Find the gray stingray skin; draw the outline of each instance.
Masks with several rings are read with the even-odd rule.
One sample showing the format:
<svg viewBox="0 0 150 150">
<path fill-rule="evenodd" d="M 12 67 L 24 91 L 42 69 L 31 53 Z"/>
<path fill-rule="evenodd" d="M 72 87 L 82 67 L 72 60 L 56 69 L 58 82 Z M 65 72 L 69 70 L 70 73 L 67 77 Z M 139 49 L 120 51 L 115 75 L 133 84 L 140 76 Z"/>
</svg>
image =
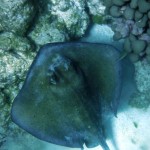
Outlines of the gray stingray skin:
<svg viewBox="0 0 150 150">
<path fill-rule="evenodd" d="M 41 48 L 32 65 L 31 66 L 22 89 L 14 100 L 11 112 L 12 120 L 23 129 L 40 139 L 52 143 L 69 147 L 83 148 L 83 143 L 88 147 L 94 147 L 100 144 L 104 150 L 109 150 L 102 133 L 102 122 L 101 117 L 103 108 L 107 106 L 111 108 L 114 114 L 116 114 L 121 86 L 121 62 L 117 61 L 119 57 L 119 52 L 114 47 L 105 44 L 83 43 L 56 43 L 52 44 L 48 44 Z"/>
</svg>

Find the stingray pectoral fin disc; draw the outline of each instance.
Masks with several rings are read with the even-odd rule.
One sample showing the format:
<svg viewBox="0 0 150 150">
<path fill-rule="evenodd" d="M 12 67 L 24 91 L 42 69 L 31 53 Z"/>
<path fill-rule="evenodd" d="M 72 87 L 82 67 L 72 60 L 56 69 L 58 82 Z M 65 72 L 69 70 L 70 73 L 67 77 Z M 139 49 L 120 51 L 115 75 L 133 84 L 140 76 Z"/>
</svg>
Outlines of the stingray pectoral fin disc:
<svg viewBox="0 0 150 150">
<path fill-rule="evenodd" d="M 21 90 L 14 101 L 11 112 L 12 120 L 22 128 L 38 138 L 55 144 L 71 147 L 82 147 L 84 143 L 89 147 L 94 147 L 100 144 L 107 148 L 106 144 L 102 138 L 103 136 L 101 132 L 101 106 L 106 102 L 108 105 L 113 104 L 115 109 L 117 106 L 117 100 L 119 95 L 120 81 L 120 65 L 117 61 L 119 54 L 117 50 L 111 46 L 103 44 L 79 43 L 57 43 L 53 44 L 48 44 L 42 48 L 40 50 L 29 70 L 26 80 Z"/>
</svg>

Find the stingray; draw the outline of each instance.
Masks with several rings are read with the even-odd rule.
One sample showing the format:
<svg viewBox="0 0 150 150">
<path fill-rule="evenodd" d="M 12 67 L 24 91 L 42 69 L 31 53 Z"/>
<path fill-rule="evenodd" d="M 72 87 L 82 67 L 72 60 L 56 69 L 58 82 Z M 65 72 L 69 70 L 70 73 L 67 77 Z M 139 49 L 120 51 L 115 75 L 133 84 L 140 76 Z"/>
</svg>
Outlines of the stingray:
<svg viewBox="0 0 150 150">
<path fill-rule="evenodd" d="M 55 144 L 75 148 L 83 148 L 84 145 L 89 148 L 95 147 L 101 145 L 104 150 L 110 150 L 105 140 L 102 128 L 102 118 L 101 116 L 105 110 L 109 109 L 116 115 L 119 102 L 120 93 L 122 84 L 121 83 L 122 64 L 119 60 L 120 53 L 113 46 L 105 44 L 87 43 L 82 43 L 78 42 L 76 43 L 60 43 L 48 44 L 42 47 L 39 51 L 29 70 L 24 84 L 18 95 L 16 97 L 13 103 L 11 113 L 12 120 L 19 126 L 34 136 L 40 139 Z"/>
</svg>

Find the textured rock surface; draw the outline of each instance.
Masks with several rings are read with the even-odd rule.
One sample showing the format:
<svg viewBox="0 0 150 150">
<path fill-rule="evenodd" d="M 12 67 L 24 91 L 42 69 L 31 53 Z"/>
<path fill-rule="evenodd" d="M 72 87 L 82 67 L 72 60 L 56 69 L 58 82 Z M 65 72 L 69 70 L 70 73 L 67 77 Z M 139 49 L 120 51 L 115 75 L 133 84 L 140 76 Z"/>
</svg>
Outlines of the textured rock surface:
<svg viewBox="0 0 150 150">
<path fill-rule="evenodd" d="M 27 55 L 22 52 L 19 53 L 23 55 L 22 56 L 18 54 L 15 54 L 15 52 L 10 53 L 1 49 L 0 50 L 0 56 L 1 54 L 0 64 L 1 68 L 0 69 L 0 88 L 5 88 L 6 85 L 9 86 L 13 84 L 16 84 L 16 81 L 18 81 L 22 79 L 22 80 L 25 79 L 21 77 L 25 75 L 25 71 L 27 71 L 30 64 L 32 60 L 32 56 L 28 56 L 24 58 L 24 56 L 26 56 Z"/>
<path fill-rule="evenodd" d="M 104 22 L 104 16 L 105 12 L 104 14 L 105 8 L 105 7 L 103 3 L 103 0 L 87 0 L 87 6 L 89 10 L 89 12 L 93 22 L 95 23 L 102 24 L 100 23 Z"/>
<path fill-rule="evenodd" d="M 34 49 L 34 47 L 28 39 L 21 36 L 19 36 L 11 32 L 4 32 L 0 34 L 0 49 L 8 52 L 10 51 L 13 52 L 13 51 L 15 52 L 16 50 L 16 53 L 22 52 L 27 53 L 31 53 Z"/>
<path fill-rule="evenodd" d="M 10 31 L 16 33 L 20 35 L 24 34 L 27 30 L 34 16 L 35 12 L 34 5 L 33 7 L 32 1 L 28 0 L 16 0 L 12 1 L 6 0 L 1 0 L 0 3 L 0 31 Z"/>
<path fill-rule="evenodd" d="M 0 74 L 0 88 L 5 89 L 7 85 L 10 88 L 12 88 L 12 84 L 14 84 L 14 85 L 20 81 L 18 80 L 23 80 L 25 75 L 25 71 L 27 71 L 29 66 L 31 63 L 34 56 L 34 53 L 32 52 L 33 48 L 32 44 L 25 38 L 24 38 L 8 32 L 7 32 L 0 34 Z M 11 90 L 10 91 L 11 93 Z"/>
<path fill-rule="evenodd" d="M 0 138 L 0 142 L 3 142 L 3 139 L 6 137 L 9 130 L 9 125 L 11 121 L 10 118 L 10 112 L 11 104 L 13 100 L 17 94 L 22 85 L 22 81 L 23 82 L 27 71 L 32 61 L 34 54 L 32 51 L 32 46 L 30 42 L 25 38 L 21 37 L 9 32 L 5 32 L 5 33 L 0 34 L 0 121 Z"/>
<path fill-rule="evenodd" d="M 93 15 L 101 15 L 99 16 L 104 15 L 105 7 L 103 4 L 103 1 L 101 0 L 87 0 L 87 4 L 89 8 L 90 14 Z"/>
<path fill-rule="evenodd" d="M 51 19 L 53 18 L 48 15 L 43 15 L 45 16 L 39 16 L 39 17 L 35 25 L 35 28 L 30 32 L 28 36 L 34 41 L 36 45 L 43 45 L 50 42 L 61 42 L 68 41 L 69 39 L 68 32 L 67 34 L 66 29 L 64 25 L 59 23 L 56 19 L 56 17 L 54 21 Z"/>
<path fill-rule="evenodd" d="M 135 64 L 135 79 L 137 87 L 137 92 L 135 93 L 130 101 L 130 105 L 134 107 L 141 108 L 148 108 L 150 105 L 150 91 L 149 93 L 150 89 L 150 65 L 145 59 L 144 61 L 140 61 L 136 63 Z"/>
<path fill-rule="evenodd" d="M 75 0 L 68 1 L 64 0 L 48 0 L 44 3 L 41 1 L 39 1 L 39 5 L 40 9 L 39 14 L 35 22 L 35 28 L 33 28 L 29 34 L 29 37 L 38 45 L 42 45 L 49 42 L 60 42 L 67 41 L 71 38 L 75 38 L 80 37 L 84 34 L 87 28 L 89 23 L 89 19 L 88 15 L 85 10 L 85 0 L 84 1 L 80 0 L 75 1 Z"/>
<path fill-rule="evenodd" d="M 51 13 L 52 15 L 57 16 L 58 20 L 59 23 L 64 24 L 68 32 L 71 37 L 80 37 L 84 34 L 86 29 L 89 22 L 89 18 L 86 12 L 85 11 L 85 0 L 72 0 L 68 1 L 62 0 L 52 0 Z"/>
</svg>

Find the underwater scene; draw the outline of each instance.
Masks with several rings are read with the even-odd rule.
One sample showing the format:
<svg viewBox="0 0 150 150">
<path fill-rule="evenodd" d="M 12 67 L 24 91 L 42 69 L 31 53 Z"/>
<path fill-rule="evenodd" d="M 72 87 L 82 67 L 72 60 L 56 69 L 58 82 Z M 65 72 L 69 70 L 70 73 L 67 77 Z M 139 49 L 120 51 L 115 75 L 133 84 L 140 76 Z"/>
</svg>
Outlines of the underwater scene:
<svg viewBox="0 0 150 150">
<path fill-rule="evenodd" d="M 150 63 L 150 0 L 12 0 L 1 0 L 0 3 L 0 150 L 150 150 Z"/>
</svg>

